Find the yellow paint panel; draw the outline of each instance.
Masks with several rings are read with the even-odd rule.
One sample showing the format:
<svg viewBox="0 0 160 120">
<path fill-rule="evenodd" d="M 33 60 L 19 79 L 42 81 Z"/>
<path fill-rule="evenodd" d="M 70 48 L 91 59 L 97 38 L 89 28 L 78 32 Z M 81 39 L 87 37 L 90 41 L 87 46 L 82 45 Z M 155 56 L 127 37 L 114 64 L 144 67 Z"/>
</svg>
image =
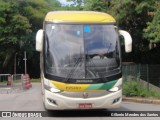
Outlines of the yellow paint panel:
<svg viewBox="0 0 160 120">
<path fill-rule="evenodd" d="M 74 92 L 72 91 L 76 92 L 80 92 L 85 90 L 90 84 L 68 84 L 54 81 L 50 81 L 53 85 L 57 87 L 58 89 L 66 91 L 71 91 Z"/>
<path fill-rule="evenodd" d="M 45 21 L 58 22 L 73 22 L 88 23 L 102 23 L 106 22 L 104 23 L 111 22 L 116 22 L 114 18 L 110 15 L 105 13 L 98 12 L 88 11 L 56 11 L 54 12 L 49 12 L 46 16 Z"/>
</svg>

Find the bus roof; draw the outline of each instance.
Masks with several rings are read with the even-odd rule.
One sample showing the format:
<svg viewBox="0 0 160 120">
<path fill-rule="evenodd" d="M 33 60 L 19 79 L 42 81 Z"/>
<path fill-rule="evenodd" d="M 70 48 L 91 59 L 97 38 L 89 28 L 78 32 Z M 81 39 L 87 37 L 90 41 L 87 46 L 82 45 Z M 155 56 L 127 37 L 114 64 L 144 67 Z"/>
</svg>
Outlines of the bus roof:
<svg viewBox="0 0 160 120">
<path fill-rule="evenodd" d="M 59 23 L 60 22 L 75 23 L 114 23 L 116 22 L 114 18 L 110 15 L 105 13 L 98 12 L 88 11 L 53 11 L 51 12 L 50 12 L 46 15 L 45 20 L 46 21 Z"/>
</svg>

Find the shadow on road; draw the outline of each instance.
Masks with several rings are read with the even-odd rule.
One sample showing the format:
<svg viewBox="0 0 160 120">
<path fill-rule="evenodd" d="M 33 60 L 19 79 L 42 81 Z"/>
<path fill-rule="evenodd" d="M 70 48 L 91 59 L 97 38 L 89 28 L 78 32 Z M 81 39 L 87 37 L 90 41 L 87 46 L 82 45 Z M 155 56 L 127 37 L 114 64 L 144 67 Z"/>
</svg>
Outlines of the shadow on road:
<svg viewBox="0 0 160 120">
<path fill-rule="evenodd" d="M 47 111 L 48 116 L 51 117 L 104 117 L 111 116 L 111 113 L 118 111 L 131 111 L 125 108 L 122 107 L 118 109 L 108 110 L 70 110 L 56 111 Z"/>
</svg>

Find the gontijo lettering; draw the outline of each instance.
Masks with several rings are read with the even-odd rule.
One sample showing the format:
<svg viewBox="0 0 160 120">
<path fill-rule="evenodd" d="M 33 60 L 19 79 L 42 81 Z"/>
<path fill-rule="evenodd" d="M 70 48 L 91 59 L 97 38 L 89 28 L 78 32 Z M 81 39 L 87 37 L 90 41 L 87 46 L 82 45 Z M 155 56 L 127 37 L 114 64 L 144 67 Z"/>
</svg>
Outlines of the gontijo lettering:
<svg viewBox="0 0 160 120">
<path fill-rule="evenodd" d="M 66 86 L 66 90 L 80 90 L 82 88 L 80 87 L 76 87 L 70 86 Z"/>
</svg>

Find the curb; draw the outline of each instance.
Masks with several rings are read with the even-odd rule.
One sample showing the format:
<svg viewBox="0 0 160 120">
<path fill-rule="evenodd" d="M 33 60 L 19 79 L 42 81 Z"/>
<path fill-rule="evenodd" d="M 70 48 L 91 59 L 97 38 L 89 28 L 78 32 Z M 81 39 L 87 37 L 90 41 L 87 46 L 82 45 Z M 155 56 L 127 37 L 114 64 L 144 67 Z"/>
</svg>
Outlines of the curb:
<svg viewBox="0 0 160 120">
<path fill-rule="evenodd" d="M 123 96 L 122 101 L 129 102 L 134 102 L 141 103 L 154 104 L 160 104 L 160 99 L 153 99 L 147 98 L 149 99 L 145 98 L 141 98 L 131 97 L 127 97 Z"/>
</svg>

